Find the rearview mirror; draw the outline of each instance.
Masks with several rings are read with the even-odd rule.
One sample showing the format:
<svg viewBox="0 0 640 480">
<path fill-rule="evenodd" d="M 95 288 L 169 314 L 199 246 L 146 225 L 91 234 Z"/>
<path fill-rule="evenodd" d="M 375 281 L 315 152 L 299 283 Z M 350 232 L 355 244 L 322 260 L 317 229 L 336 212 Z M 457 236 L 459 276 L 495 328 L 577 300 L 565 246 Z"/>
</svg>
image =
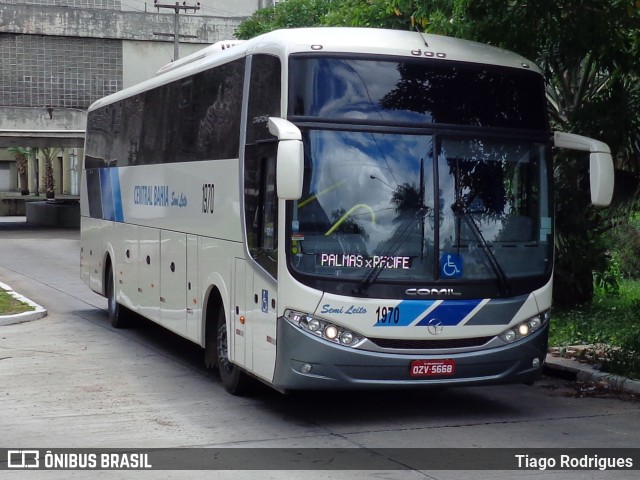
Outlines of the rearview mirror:
<svg viewBox="0 0 640 480">
<path fill-rule="evenodd" d="M 563 148 L 590 152 L 590 183 L 591 201 L 594 206 L 608 206 L 612 199 L 614 184 L 614 171 L 613 162 L 609 147 L 604 143 L 594 139 L 578 135 L 561 132 L 554 132 L 554 145 L 558 148 Z"/>
<path fill-rule="evenodd" d="M 276 117 L 270 117 L 268 121 L 269 132 L 278 138 L 279 142 L 277 154 L 276 171 L 276 184 L 277 194 L 279 198 L 287 200 L 297 200 L 301 198 L 302 194 L 304 162 L 304 153 L 300 130 L 292 123 L 284 119 Z"/>
</svg>

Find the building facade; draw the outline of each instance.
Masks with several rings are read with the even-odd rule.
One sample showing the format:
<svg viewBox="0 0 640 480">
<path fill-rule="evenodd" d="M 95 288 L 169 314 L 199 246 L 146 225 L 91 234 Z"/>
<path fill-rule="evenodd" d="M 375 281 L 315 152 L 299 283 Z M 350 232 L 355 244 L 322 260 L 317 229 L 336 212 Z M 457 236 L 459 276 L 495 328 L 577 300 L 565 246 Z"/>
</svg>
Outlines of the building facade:
<svg viewBox="0 0 640 480">
<path fill-rule="evenodd" d="M 177 23 L 180 57 L 218 41 L 234 38 L 235 28 L 257 9 L 270 5 L 273 0 L 202 0 L 198 3 L 144 0 L 0 0 L 0 191 L 21 191 L 13 153 L 5 149 L 12 146 L 61 148 L 53 161 L 56 194 L 76 194 L 77 159 L 81 158 L 79 133 L 85 129 L 86 110 L 95 100 L 149 78 L 162 66 L 174 59 L 175 52 L 174 37 Z M 35 171 L 44 172 L 44 165 L 35 165 L 32 159 L 30 163 L 29 190 L 33 192 L 37 184 L 44 185 L 44 179 L 35 177 Z M 15 132 L 27 132 L 18 137 Z"/>
</svg>

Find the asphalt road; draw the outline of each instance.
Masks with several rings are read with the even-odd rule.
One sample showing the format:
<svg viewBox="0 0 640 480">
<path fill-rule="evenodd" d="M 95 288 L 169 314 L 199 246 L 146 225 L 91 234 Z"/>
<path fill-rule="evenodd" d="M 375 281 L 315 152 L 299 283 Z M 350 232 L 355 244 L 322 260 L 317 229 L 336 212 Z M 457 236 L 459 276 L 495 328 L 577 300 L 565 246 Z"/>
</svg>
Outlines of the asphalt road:
<svg viewBox="0 0 640 480">
<path fill-rule="evenodd" d="M 571 382 L 546 377 L 533 386 L 519 385 L 418 391 L 301 393 L 285 396 L 265 388 L 246 398 L 231 397 L 202 365 L 202 353 L 197 347 L 153 325 L 144 322 L 132 329 L 114 330 L 106 316 L 106 300 L 92 293 L 79 279 L 79 232 L 71 230 L 38 229 L 6 221 L 0 222 L 0 281 L 48 309 L 48 317 L 23 324 L 0 326 L 0 448 L 154 448 L 158 447 L 257 448 L 423 448 L 640 448 L 640 403 L 614 398 L 577 398 Z M 240 464 L 239 471 L 197 471 L 101 472 L 0 472 L 0 478 L 223 478 L 355 478 L 428 479 L 515 478 L 638 479 L 638 470 L 594 471 L 497 471 L 361 470 L 343 471 L 313 470 L 243 471 Z"/>
</svg>

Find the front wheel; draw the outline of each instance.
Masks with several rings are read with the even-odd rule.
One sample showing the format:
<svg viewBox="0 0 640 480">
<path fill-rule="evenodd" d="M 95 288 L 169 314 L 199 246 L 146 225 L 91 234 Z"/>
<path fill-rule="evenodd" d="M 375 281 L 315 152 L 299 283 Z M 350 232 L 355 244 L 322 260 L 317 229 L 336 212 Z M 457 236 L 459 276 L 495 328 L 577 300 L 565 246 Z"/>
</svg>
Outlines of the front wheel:
<svg viewBox="0 0 640 480">
<path fill-rule="evenodd" d="M 249 390 L 251 380 L 246 373 L 242 372 L 239 367 L 231 362 L 229 358 L 229 338 L 224 314 L 221 309 L 218 315 L 216 331 L 216 341 L 217 364 L 222 384 L 227 391 L 234 395 L 241 395 L 246 394 Z"/>
</svg>

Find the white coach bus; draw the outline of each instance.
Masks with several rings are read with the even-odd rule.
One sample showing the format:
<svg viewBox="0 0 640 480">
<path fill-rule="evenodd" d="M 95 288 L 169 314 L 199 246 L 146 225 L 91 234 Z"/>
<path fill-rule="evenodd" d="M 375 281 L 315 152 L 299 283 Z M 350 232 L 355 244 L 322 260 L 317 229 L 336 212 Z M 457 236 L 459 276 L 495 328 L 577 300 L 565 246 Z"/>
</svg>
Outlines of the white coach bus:
<svg viewBox="0 0 640 480">
<path fill-rule="evenodd" d="M 114 327 L 122 326 L 131 310 L 202 346 L 207 366 L 219 369 L 222 382 L 231 393 L 241 393 L 253 376 L 279 390 L 416 387 L 534 381 L 542 369 L 546 353 L 552 292 L 553 249 L 552 148 L 582 149 L 589 153 L 592 203 L 606 206 L 613 192 L 613 168 L 608 146 L 593 139 L 550 131 L 543 78 L 535 65 L 516 54 L 472 42 L 411 32 L 342 28 L 278 30 L 228 48 L 215 45 L 163 68 L 155 78 L 98 101 L 89 109 L 81 197 L 81 273 L 90 288 L 108 298 L 108 314 Z"/>
</svg>

